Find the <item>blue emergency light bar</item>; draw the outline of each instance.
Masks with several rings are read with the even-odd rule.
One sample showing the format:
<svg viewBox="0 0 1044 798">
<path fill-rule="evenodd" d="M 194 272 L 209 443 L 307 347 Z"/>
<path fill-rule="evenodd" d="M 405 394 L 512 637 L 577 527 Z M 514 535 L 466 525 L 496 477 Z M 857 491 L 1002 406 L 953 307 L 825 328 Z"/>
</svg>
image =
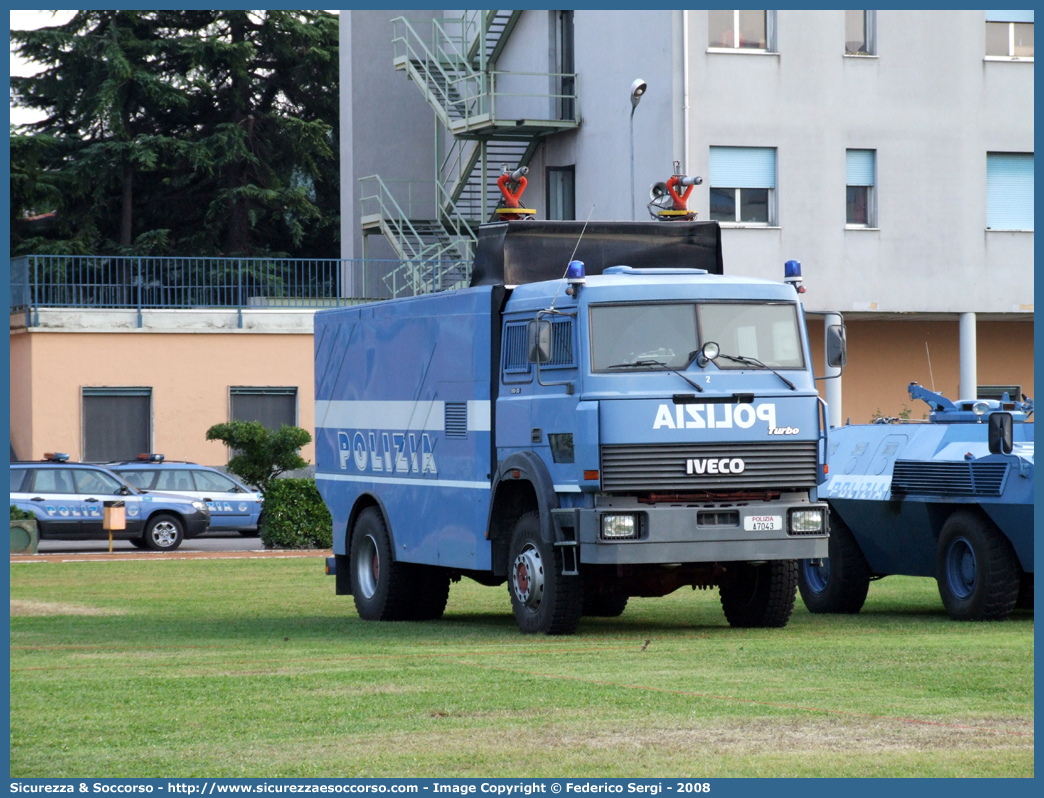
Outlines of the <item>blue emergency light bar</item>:
<svg viewBox="0 0 1044 798">
<path fill-rule="evenodd" d="M 69 455 L 65 453 L 44 453 L 44 461 L 61 462 L 65 462 L 69 460 Z"/>
<path fill-rule="evenodd" d="M 137 456 L 138 461 L 157 462 L 161 462 L 165 459 L 163 454 L 156 454 L 142 453 Z"/>
</svg>

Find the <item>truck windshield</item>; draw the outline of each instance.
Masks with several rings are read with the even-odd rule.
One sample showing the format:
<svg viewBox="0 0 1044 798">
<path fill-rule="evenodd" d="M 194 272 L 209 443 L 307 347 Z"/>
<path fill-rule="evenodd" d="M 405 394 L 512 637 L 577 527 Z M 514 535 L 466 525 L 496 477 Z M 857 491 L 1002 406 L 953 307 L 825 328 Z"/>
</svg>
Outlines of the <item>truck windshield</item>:
<svg viewBox="0 0 1044 798">
<path fill-rule="evenodd" d="M 728 357 L 754 359 L 773 369 L 804 369 L 804 363 L 795 305 L 791 303 L 737 303 L 724 302 L 700 304 L 699 309 L 701 342 L 713 341 L 719 345 L 721 356 L 714 362 L 721 369 L 739 369 L 750 368 L 749 364 Z"/>
<path fill-rule="evenodd" d="M 682 368 L 688 365 L 690 353 L 698 349 L 698 342 L 695 305 L 691 303 L 676 304 L 631 304 L 592 306 L 591 313 L 592 368 L 595 372 L 629 368 L 639 369 Z"/>
<path fill-rule="evenodd" d="M 591 306 L 590 314 L 592 369 L 595 373 L 628 370 L 685 369 L 703 342 L 713 341 L 719 344 L 721 355 L 739 358 L 752 358 L 772 369 L 804 369 L 804 363 L 795 305 L 791 303 L 754 303 L 721 302 L 717 303 L 658 303 Z M 715 361 L 717 367 L 724 369 L 751 368 L 750 364 L 722 357 Z"/>
</svg>

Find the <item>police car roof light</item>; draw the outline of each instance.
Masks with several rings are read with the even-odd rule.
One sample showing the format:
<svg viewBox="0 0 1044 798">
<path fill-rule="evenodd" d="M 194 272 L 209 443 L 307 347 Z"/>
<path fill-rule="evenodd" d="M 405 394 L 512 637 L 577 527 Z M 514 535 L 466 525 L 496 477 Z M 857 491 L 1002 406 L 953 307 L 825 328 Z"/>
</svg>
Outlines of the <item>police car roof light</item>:
<svg viewBox="0 0 1044 798">
<path fill-rule="evenodd" d="M 164 455 L 158 454 L 141 453 L 137 457 L 138 461 L 158 462 L 162 462 L 164 459 Z"/>
<path fill-rule="evenodd" d="M 48 452 L 44 454 L 44 461 L 65 462 L 69 460 L 69 455 L 65 453 Z"/>
</svg>

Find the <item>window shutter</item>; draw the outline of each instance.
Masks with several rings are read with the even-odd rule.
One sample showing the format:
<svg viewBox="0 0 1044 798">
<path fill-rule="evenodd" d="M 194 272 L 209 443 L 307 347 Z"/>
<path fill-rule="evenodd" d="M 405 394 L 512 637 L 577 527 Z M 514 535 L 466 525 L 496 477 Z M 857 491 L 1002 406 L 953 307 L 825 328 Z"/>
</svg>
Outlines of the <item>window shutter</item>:
<svg viewBox="0 0 1044 798">
<path fill-rule="evenodd" d="M 846 153 L 846 186 L 875 186 L 875 150 L 862 150 L 848 149 Z"/>
<path fill-rule="evenodd" d="M 997 230 L 1034 230 L 1034 163 L 1032 154 L 1013 154 L 987 153 L 987 228 Z"/>
<path fill-rule="evenodd" d="M 1028 10 L 990 11 L 988 9 L 985 13 L 985 22 L 1007 22 L 1030 23 L 1034 23 L 1034 10 Z"/>
<path fill-rule="evenodd" d="M 753 188 L 774 189 L 776 185 L 776 148 L 730 147 L 710 147 L 710 183 L 712 187 L 729 188 Z"/>
</svg>

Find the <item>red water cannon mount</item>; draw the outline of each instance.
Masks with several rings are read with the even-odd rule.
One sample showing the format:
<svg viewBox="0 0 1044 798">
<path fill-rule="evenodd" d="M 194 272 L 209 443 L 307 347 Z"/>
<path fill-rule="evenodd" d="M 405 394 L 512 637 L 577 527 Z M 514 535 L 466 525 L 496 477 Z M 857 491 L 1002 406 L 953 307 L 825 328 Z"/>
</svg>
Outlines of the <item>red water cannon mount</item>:
<svg viewBox="0 0 1044 798">
<path fill-rule="evenodd" d="M 509 167 L 504 165 L 502 174 L 497 181 L 497 185 L 502 195 L 502 200 L 494 211 L 500 221 L 510 221 L 533 217 L 536 213 L 535 209 L 527 208 L 521 203 L 520 199 L 527 185 L 527 179 L 528 167 L 523 166 L 509 173 Z"/>
<path fill-rule="evenodd" d="M 666 183 L 658 182 L 650 187 L 650 201 L 647 206 L 652 218 L 663 221 L 691 221 L 696 219 L 697 213 L 687 209 L 687 201 L 694 186 L 701 185 L 703 181 L 702 177 L 696 176 L 687 176 L 680 173 L 680 161 L 674 161 L 674 173 Z M 679 188 L 684 190 L 679 194 Z"/>
</svg>

